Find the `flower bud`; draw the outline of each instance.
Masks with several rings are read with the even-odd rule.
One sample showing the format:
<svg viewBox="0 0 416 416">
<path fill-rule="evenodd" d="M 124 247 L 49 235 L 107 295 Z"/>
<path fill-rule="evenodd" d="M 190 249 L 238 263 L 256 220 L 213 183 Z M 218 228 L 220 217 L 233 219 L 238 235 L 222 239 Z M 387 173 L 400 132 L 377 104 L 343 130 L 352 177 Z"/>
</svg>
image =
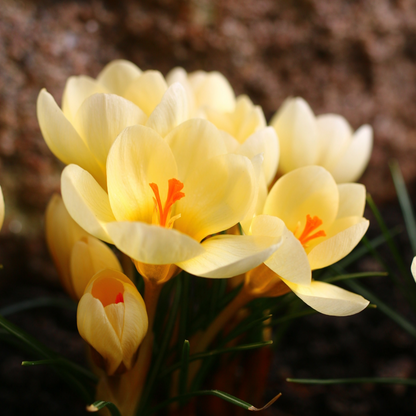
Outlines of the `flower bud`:
<svg viewBox="0 0 416 416">
<path fill-rule="evenodd" d="M 97 273 L 89 283 L 78 305 L 77 316 L 77 324 L 80 335 L 98 354 L 98 360 L 95 360 L 97 365 L 103 367 L 108 375 L 118 374 L 130 369 L 134 363 L 136 352 L 148 329 L 148 319 L 144 301 L 134 285 L 124 274 L 110 269 L 106 269 Z"/>
<path fill-rule="evenodd" d="M 60 195 L 54 194 L 49 203 L 46 212 L 46 238 L 48 247 L 59 274 L 62 285 L 69 295 L 76 300 L 80 299 L 84 292 L 85 287 L 94 274 L 103 269 L 110 268 L 121 272 L 122 270 L 118 260 L 115 255 L 108 246 L 89 234 L 78 225 L 71 217 L 67 211 Z"/>
</svg>

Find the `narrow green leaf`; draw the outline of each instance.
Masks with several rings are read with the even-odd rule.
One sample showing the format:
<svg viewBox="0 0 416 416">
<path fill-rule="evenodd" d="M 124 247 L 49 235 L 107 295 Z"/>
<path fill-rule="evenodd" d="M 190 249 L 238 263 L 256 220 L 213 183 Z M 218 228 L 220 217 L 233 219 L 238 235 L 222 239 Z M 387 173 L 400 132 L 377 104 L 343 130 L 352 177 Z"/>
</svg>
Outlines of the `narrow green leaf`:
<svg viewBox="0 0 416 416">
<path fill-rule="evenodd" d="M 55 307 L 68 309 L 76 311 L 77 306 L 74 301 L 65 298 L 61 299 L 43 297 L 39 298 L 20 302 L 0 309 L 0 315 L 7 316 L 19 312 L 36 308 L 43 307 Z"/>
<path fill-rule="evenodd" d="M 188 340 L 185 340 L 183 344 L 182 354 L 181 359 L 181 368 L 179 376 L 179 395 L 184 395 L 186 392 L 187 381 L 188 377 L 189 359 L 190 348 L 190 344 Z M 183 404 L 182 400 L 180 404 Z"/>
<path fill-rule="evenodd" d="M 353 279 L 360 278 L 371 277 L 388 276 L 388 272 L 363 272 L 361 273 L 356 273 L 340 275 L 329 278 L 323 279 L 323 281 L 332 283 L 337 281 Z"/>
<path fill-rule="evenodd" d="M 286 381 L 289 382 L 305 384 L 317 384 L 321 385 L 342 384 L 358 384 L 362 383 L 381 384 L 396 384 L 409 385 L 416 386 L 416 379 L 390 378 L 380 378 L 362 377 L 360 378 L 332 379 L 297 379 L 287 378 Z"/>
<path fill-rule="evenodd" d="M 106 407 L 110 412 L 112 416 L 121 416 L 121 414 L 117 407 L 111 402 L 105 401 L 97 401 L 86 407 L 88 412 L 97 412 L 102 409 Z"/>
<path fill-rule="evenodd" d="M 262 316 L 261 317 L 253 320 L 251 316 L 250 316 L 245 320 L 243 321 L 235 328 L 222 340 L 221 344 L 224 345 L 233 339 L 245 332 L 246 332 L 260 323 L 272 317 L 272 316 L 273 315 L 270 314 Z"/>
<path fill-rule="evenodd" d="M 397 194 L 398 198 L 402 211 L 406 226 L 407 233 L 408 233 L 412 248 L 414 254 L 416 254 L 416 222 L 414 212 L 412 206 L 400 168 L 397 160 L 392 160 L 389 164 L 390 169 Z"/>
<path fill-rule="evenodd" d="M 416 338 L 416 327 L 401 315 L 397 312 L 391 308 L 369 290 L 365 288 L 357 282 L 353 281 L 347 281 L 346 283 L 349 287 L 363 296 L 369 300 L 378 306 L 376 307 L 394 321 L 411 335 Z"/>
</svg>

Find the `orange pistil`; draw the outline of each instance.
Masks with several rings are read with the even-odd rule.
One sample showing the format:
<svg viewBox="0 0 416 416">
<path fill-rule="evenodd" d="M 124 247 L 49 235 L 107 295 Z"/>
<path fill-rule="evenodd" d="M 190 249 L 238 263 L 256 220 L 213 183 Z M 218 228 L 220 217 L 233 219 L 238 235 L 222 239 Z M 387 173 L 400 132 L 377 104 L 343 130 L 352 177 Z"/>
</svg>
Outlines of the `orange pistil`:
<svg viewBox="0 0 416 416">
<path fill-rule="evenodd" d="M 325 237 L 326 235 L 325 231 L 321 230 L 311 235 L 312 232 L 322 225 L 322 221 L 319 217 L 315 216 L 312 219 L 310 215 L 306 215 L 306 222 L 305 227 L 302 233 L 298 239 L 305 248 L 306 243 L 313 239 L 320 237 Z"/>
<path fill-rule="evenodd" d="M 160 226 L 165 227 L 169 227 L 172 223 L 173 217 L 171 221 L 170 216 L 172 207 L 174 203 L 183 198 L 186 195 L 181 191 L 184 187 L 183 183 L 174 178 L 168 180 L 168 194 L 163 208 L 159 192 L 158 185 L 154 183 L 149 184 L 152 189 L 154 193 L 155 197 L 153 198 L 155 203 L 155 207 L 159 215 L 159 222 Z"/>
<path fill-rule="evenodd" d="M 125 303 L 124 302 L 123 294 L 121 293 L 122 292 L 118 293 L 115 300 L 115 304 L 121 303 Z"/>
</svg>

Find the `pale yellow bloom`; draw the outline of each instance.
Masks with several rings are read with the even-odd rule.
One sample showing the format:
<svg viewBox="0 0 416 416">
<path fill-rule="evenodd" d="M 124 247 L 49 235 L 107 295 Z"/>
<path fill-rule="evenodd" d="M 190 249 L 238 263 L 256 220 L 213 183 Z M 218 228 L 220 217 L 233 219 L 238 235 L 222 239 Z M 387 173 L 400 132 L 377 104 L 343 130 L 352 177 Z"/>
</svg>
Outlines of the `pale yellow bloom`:
<svg viewBox="0 0 416 416">
<path fill-rule="evenodd" d="M 351 314 L 363 309 L 368 303 L 363 298 L 321 282 L 311 282 L 311 271 L 331 265 L 343 258 L 357 245 L 367 230 L 369 223 L 363 216 L 365 201 L 365 187 L 359 184 L 345 184 L 337 185 L 329 172 L 317 165 L 297 169 L 281 177 L 275 184 L 268 195 L 262 214 L 253 219 L 249 232 L 254 235 L 283 236 L 282 245 L 265 263 L 283 282 L 308 304 L 322 313 L 331 314 Z M 335 308 L 335 298 L 339 304 L 339 310 Z"/>
<path fill-rule="evenodd" d="M 416 282 L 416 257 L 414 257 L 411 265 L 411 271 L 412 275 Z"/>
<path fill-rule="evenodd" d="M 78 305 L 77 316 L 77 324 L 79 332 L 83 339 L 90 344 L 102 359 L 103 363 L 96 360 L 97 365 L 101 363 L 108 375 L 127 371 L 133 366 L 136 356 L 135 354 L 148 329 L 148 321 L 145 304 L 140 294 L 133 283 L 123 274 L 117 271 L 106 269 L 97 273 L 89 283 Z"/>
<path fill-rule="evenodd" d="M 45 89 L 40 92 L 37 103 L 37 112 L 39 124 L 44 138 L 51 151 L 65 164 L 76 164 L 91 173 L 101 186 L 106 187 L 106 161 L 110 147 L 118 135 L 124 128 L 137 124 L 146 125 L 164 136 L 173 128 L 188 118 L 189 112 L 185 89 L 178 83 L 168 87 L 162 75 L 156 71 L 141 72 L 135 65 L 126 61 L 114 61 L 105 67 L 96 80 L 85 76 L 69 77 L 64 91 L 61 110 L 51 95 Z"/>
<path fill-rule="evenodd" d="M 280 157 L 279 171 L 284 174 L 297 168 L 309 165 L 320 165 L 327 169 L 333 176 L 337 183 L 353 182 L 359 179 L 367 165 L 370 158 L 373 141 L 373 135 L 372 128 L 368 125 L 363 125 L 354 133 L 348 122 L 341 116 L 333 114 L 326 114 L 315 117 L 308 103 L 301 98 L 289 98 L 284 102 L 279 110 L 272 119 L 270 124 L 275 128 L 280 142 Z"/>
<path fill-rule="evenodd" d="M 174 264 L 192 274 L 207 277 L 229 277 L 240 274 L 261 263 L 276 249 L 279 238 L 258 236 L 215 235 L 233 226 L 243 219 L 250 208 L 256 191 L 256 180 L 253 166 L 248 158 L 240 155 L 228 154 L 220 133 L 212 124 L 205 120 L 192 119 L 172 130 L 164 140 L 155 130 L 139 125 L 127 128 L 119 135 L 111 149 L 107 161 L 108 193 L 103 190 L 89 173 L 75 165 L 67 166 L 62 175 L 62 191 L 65 204 L 72 217 L 85 229 L 96 237 L 115 245 L 138 263 L 157 266 Z"/>
<path fill-rule="evenodd" d="M 45 214 L 46 237 L 47 244 L 60 278 L 62 286 L 72 298 L 79 300 L 83 294 L 86 286 L 91 278 L 99 271 L 106 268 L 110 268 L 121 272 L 122 270 L 119 262 L 116 256 L 105 244 L 89 234 L 84 230 L 71 218 L 64 205 L 62 199 L 59 195 L 54 194 L 49 203 Z"/>
</svg>

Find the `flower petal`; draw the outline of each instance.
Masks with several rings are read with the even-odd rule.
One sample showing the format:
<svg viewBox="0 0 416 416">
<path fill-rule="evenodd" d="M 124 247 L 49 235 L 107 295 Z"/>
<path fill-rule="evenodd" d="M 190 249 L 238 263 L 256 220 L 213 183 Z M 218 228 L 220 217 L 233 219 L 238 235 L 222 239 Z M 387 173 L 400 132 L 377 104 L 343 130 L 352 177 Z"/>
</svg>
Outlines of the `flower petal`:
<svg viewBox="0 0 416 416">
<path fill-rule="evenodd" d="M 107 232 L 105 226 L 107 222 L 115 221 L 110 205 L 107 193 L 103 190 L 89 173 L 76 165 L 69 165 L 62 171 L 61 182 L 62 196 L 66 207 L 72 218 L 84 229 L 94 236 L 111 244 L 112 241 Z"/>
<path fill-rule="evenodd" d="M 338 211 L 337 218 L 341 218 L 345 217 L 354 216 L 362 217 L 364 213 L 366 198 L 366 190 L 364 185 L 360 184 L 353 184 L 349 183 L 347 184 L 342 184 L 338 185 L 339 194 L 340 198 Z"/>
<path fill-rule="evenodd" d="M 275 184 L 271 190 L 267 199 L 263 213 L 281 218 L 285 223 L 288 229 L 294 232 L 298 226 L 299 222 L 304 225 L 307 215 L 314 216 L 318 216 L 323 222 L 323 227 L 330 225 L 336 217 L 338 209 L 339 197 L 337 186 L 330 173 L 323 168 L 318 166 L 307 166 L 290 172 L 281 177 Z"/>
<path fill-rule="evenodd" d="M 416 281 L 416 257 L 414 257 L 412 261 L 411 268 L 411 272 L 415 281 Z"/>
<path fill-rule="evenodd" d="M 199 241 L 209 235 L 228 229 L 243 219 L 250 208 L 252 200 L 255 196 L 256 189 L 256 179 L 252 163 L 246 157 L 232 154 L 228 154 L 215 157 L 202 164 L 190 175 L 184 181 L 184 189 L 185 197 L 176 203 L 176 212 L 183 216 L 175 222 L 175 228 Z"/>
<path fill-rule="evenodd" d="M 317 164 L 324 167 L 330 171 L 335 167 L 338 161 L 346 150 L 352 137 L 352 130 L 345 118 L 339 115 L 331 114 L 317 115 L 316 122 L 318 134 L 319 154 Z"/>
<path fill-rule="evenodd" d="M 106 65 L 97 77 L 97 81 L 106 88 L 112 93 L 120 96 L 124 96 L 127 86 L 136 78 L 140 76 L 142 72 L 136 65 L 129 61 L 120 59 L 121 60 L 115 60 Z"/>
<path fill-rule="evenodd" d="M 167 264 L 175 264 L 179 262 L 187 260 L 200 254 L 204 250 L 199 243 L 187 235 L 181 233 L 174 229 L 169 229 L 155 225 L 151 225 L 141 222 L 129 222 L 115 222 L 107 224 L 107 229 L 109 234 L 117 247 L 123 252 L 135 260 L 148 264 L 162 265 Z"/>
<path fill-rule="evenodd" d="M 155 130 L 163 137 L 164 137 L 174 128 L 181 123 L 185 121 L 188 117 L 189 112 L 187 99 L 185 90 L 182 85 L 178 83 L 175 83 L 168 88 L 159 104 L 156 107 L 150 116 L 146 124 L 149 127 Z"/>
<path fill-rule="evenodd" d="M 160 71 L 150 70 L 144 72 L 141 76 L 135 79 L 128 87 L 124 96 L 143 110 L 146 115 L 149 116 L 161 101 L 168 88 L 167 84 Z"/>
<path fill-rule="evenodd" d="M 109 201 L 115 217 L 120 221 L 140 221 L 151 223 L 155 205 L 153 200 L 154 194 L 149 184 L 153 183 L 157 184 L 160 194 L 161 200 L 165 202 L 168 189 L 168 179 L 178 178 L 176 163 L 168 144 L 153 130 L 144 126 L 137 125 L 126 129 L 122 132 L 113 145 L 108 157 L 107 168 Z"/>
<path fill-rule="evenodd" d="M 279 159 L 279 144 L 277 136 L 274 129 L 271 127 L 267 127 L 259 130 L 250 136 L 239 148 L 236 152 L 237 154 L 241 154 L 251 159 L 256 155 L 262 153 L 264 158 L 262 167 L 267 184 L 269 185 L 276 175 Z"/>
<path fill-rule="evenodd" d="M 198 276 L 212 278 L 227 278 L 242 274 L 264 262 L 280 245 L 280 238 L 264 236 L 247 236 L 225 235 L 219 235 L 207 239 L 202 244 L 204 252 L 197 256 L 186 261 L 176 264 L 181 268 L 191 274 Z"/>
<path fill-rule="evenodd" d="M 373 129 L 368 125 L 363 125 L 354 134 L 350 145 L 342 157 L 331 171 L 332 174 L 337 183 L 354 182 L 359 179 L 368 164 L 371 154 L 373 143 Z"/>
<path fill-rule="evenodd" d="M 306 101 L 298 97 L 288 99 L 284 102 L 279 110 L 273 117 L 270 123 L 276 130 L 280 144 L 280 170 L 285 173 L 300 167 L 309 165 L 316 164 L 318 155 L 318 144 L 316 123 L 314 114 Z"/>
<path fill-rule="evenodd" d="M 166 79 L 168 86 L 170 86 L 176 82 L 178 82 L 184 87 L 187 96 L 190 113 L 191 115 L 196 110 L 195 105 L 195 100 L 193 91 L 190 84 L 188 80 L 188 75 L 186 71 L 181 67 L 175 67 L 167 74 Z"/>
<path fill-rule="evenodd" d="M 118 134 L 125 128 L 132 125 L 140 124 L 144 124 L 147 118 L 141 109 L 129 101 L 117 95 L 111 94 L 95 94 L 84 101 L 75 117 L 74 125 L 76 126 L 77 130 L 84 139 L 103 169 L 105 169 L 106 160 L 110 149 Z"/>
<path fill-rule="evenodd" d="M 99 93 L 107 93 L 109 92 L 105 87 L 95 80 L 87 76 L 82 75 L 80 76 L 73 76 L 68 78 L 62 97 L 62 111 L 69 121 L 73 121 L 79 108 L 85 99 L 94 94 Z"/>
<path fill-rule="evenodd" d="M 100 185 L 105 186 L 105 175 L 97 160 L 86 144 L 78 133 L 62 112 L 51 95 L 44 88 L 39 94 L 37 102 L 37 115 L 40 127 L 44 138 L 48 146 L 57 158 L 66 164 L 75 163 L 88 171 L 99 181 Z"/>
<path fill-rule="evenodd" d="M 282 242 L 280 246 L 272 256 L 264 262 L 270 269 L 288 281 L 299 284 L 309 284 L 311 281 L 311 270 L 307 256 L 303 247 L 297 238 L 287 228 L 282 220 L 276 217 L 265 215 L 261 215 L 254 218 L 251 227 L 251 234 L 258 235 L 280 237 Z"/>
<path fill-rule="evenodd" d="M 346 217 L 335 221 L 331 227 L 326 231 L 327 235 L 326 239 L 312 248 L 308 255 L 309 262 L 312 270 L 319 269 L 335 263 L 350 253 L 363 237 L 369 225 L 369 221 L 361 217 Z"/>
<path fill-rule="evenodd" d="M 283 279 L 286 284 L 290 287 L 292 291 L 308 305 L 322 314 L 334 316 L 349 316 L 360 312 L 368 306 L 369 302 L 361 296 L 327 283 L 314 281 L 309 285 L 297 285 Z"/>
</svg>

